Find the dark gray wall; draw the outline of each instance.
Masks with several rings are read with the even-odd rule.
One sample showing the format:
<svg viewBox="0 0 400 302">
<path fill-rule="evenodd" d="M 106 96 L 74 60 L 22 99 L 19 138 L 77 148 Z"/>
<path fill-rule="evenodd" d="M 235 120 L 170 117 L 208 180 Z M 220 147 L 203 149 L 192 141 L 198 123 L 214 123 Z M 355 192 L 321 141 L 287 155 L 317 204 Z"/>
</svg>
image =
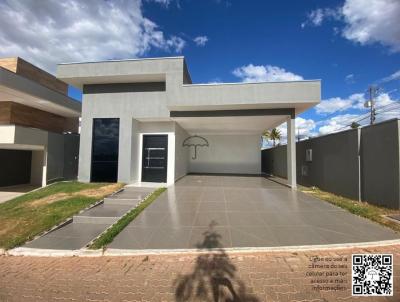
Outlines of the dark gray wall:
<svg viewBox="0 0 400 302">
<path fill-rule="evenodd" d="M 101 84 L 89 84 L 83 86 L 83 94 L 97 94 L 112 93 L 135 92 L 141 92 L 162 91 L 166 91 L 166 82 L 144 82 L 142 83 L 123 83 Z"/>
<path fill-rule="evenodd" d="M 334 192 L 337 194 L 354 199 L 358 199 L 359 193 L 358 182 L 359 184 L 358 143 L 358 129 L 338 133 L 320 137 L 296 143 L 297 175 L 298 183 L 307 186 L 315 186 L 329 192 Z M 312 149 L 312 162 L 306 162 L 306 149 Z"/>
<path fill-rule="evenodd" d="M 64 137 L 64 172 L 63 170 L 64 179 L 69 180 L 77 179 L 78 171 L 79 148 L 79 135 L 73 134 L 65 134 Z"/>
<path fill-rule="evenodd" d="M 286 145 L 281 145 L 283 146 L 278 146 L 270 149 L 262 150 L 262 156 L 261 160 L 262 164 L 262 172 L 273 175 L 283 178 L 287 178 L 287 149 Z"/>
<path fill-rule="evenodd" d="M 399 174 L 399 120 L 386 122 L 363 128 L 361 134 L 361 168 L 362 190 L 362 200 L 370 202 L 379 205 L 384 205 L 393 208 L 400 208 L 400 202 L 399 183 L 400 183 Z"/>
<path fill-rule="evenodd" d="M 78 165 L 79 143 L 79 135 L 75 134 L 58 134 L 49 132 L 48 141 L 47 152 L 47 182 L 50 183 L 61 180 L 71 180 L 77 178 Z"/>
<path fill-rule="evenodd" d="M 22 184 L 26 184 L 30 182 L 31 166 L 31 162 L 32 152 L 23 150 L 12 150 L 0 149 L 0 186 L 8 186 Z"/>
<path fill-rule="evenodd" d="M 50 132 L 48 134 L 47 157 L 47 182 L 50 183 L 63 179 L 64 157 L 64 135 Z"/>
<path fill-rule="evenodd" d="M 360 129 L 355 129 L 298 142 L 296 146 L 297 172 L 297 183 L 306 186 L 316 186 L 323 190 L 356 200 L 360 199 L 378 205 L 382 205 L 392 208 L 400 208 L 400 177 L 399 120 L 393 120 Z M 262 151 L 262 171 L 267 174 L 271 174 L 285 178 L 287 177 L 286 166 L 286 146 L 280 146 Z M 306 149 L 312 149 L 312 162 L 306 162 Z"/>
</svg>

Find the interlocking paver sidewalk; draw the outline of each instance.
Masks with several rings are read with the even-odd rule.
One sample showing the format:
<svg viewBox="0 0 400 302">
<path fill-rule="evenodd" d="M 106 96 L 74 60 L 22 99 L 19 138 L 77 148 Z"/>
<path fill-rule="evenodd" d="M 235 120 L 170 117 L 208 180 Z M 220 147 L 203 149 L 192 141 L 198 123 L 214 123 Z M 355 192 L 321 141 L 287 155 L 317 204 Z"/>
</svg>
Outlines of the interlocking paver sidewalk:
<svg viewBox="0 0 400 302">
<path fill-rule="evenodd" d="M 335 249 L 316 251 L 280 252 L 226 252 L 222 249 L 214 253 L 207 252 L 200 254 L 193 253 L 183 254 L 145 255 L 113 257 L 26 257 L 0 256 L 0 301 L 158 301 L 215 301 L 213 294 L 220 297 L 220 301 L 341 301 L 400 301 L 400 245 L 360 248 Z M 351 281 L 351 253 L 394 253 L 394 296 L 386 298 L 359 298 L 351 297 L 350 287 Z M 348 257 L 348 262 L 338 260 L 337 264 L 347 265 L 346 269 L 333 269 L 332 272 L 346 272 L 344 289 L 336 292 L 312 290 L 311 278 L 306 276 L 310 269 L 310 257 L 316 256 L 333 258 Z"/>
</svg>

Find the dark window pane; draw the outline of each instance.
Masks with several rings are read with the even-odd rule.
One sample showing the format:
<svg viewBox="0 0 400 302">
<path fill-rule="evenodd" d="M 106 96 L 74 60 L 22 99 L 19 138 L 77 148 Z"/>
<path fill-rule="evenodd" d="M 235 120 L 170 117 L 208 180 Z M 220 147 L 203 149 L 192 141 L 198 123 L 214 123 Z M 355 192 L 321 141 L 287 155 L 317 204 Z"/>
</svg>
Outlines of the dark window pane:
<svg viewBox="0 0 400 302">
<path fill-rule="evenodd" d="M 92 152 L 91 182 L 117 182 L 118 166 L 119 131 L 119 118 L 97 118 L 93 120 Z"/>
</svg>

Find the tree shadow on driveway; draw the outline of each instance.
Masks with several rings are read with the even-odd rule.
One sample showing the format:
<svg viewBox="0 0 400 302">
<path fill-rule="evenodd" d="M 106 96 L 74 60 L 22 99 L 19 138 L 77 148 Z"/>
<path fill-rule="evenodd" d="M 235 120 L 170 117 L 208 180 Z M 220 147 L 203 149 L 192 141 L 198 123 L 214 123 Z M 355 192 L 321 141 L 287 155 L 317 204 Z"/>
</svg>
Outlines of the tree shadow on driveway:
<svg viewBox="0 0 400 302">
<path fill-rule="evenodd" d="M 197 257 L 195 266 L 192 272 L 188 274 L 178 276 L 174 282 L 175 292 L 175 298 L 177 302 L 192 301 L 223 302 L 258 302 L 259 300 L 255 295 L 248 293 L 248 289 L 244 283 L 236 274 L 237 269 L 231 261 L 221 245 L 221 235 L 216 232 L 214 228 L 216 223 L 212 221 L 207 231 L 203 233 L 204 238 L 202 242 L 197 244 L 197 248 L 206 254 L 202 254 Z"/>
</svg>

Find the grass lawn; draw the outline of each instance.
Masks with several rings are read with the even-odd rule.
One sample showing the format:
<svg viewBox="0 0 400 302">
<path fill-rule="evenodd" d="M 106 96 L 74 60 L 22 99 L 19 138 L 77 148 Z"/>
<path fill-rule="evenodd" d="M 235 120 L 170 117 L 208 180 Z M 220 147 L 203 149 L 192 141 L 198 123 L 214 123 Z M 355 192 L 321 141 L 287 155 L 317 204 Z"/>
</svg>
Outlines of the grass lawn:
<svg viewBox="0 0 400 302">
<path fill-rule="evenodd" d="M 110 244 L 117 235 L 132 221 L 148 206 L 162 193 L 167 189 L 165 188 L 160 188 L 155 191 L 143 201 L 135 208 L 130 211 L 126 214 L 113 225 L 105 232 L 98 237 L 89 247 L 91 249 L 98 249 L 103 248 Z"/>
<path fill-rule="evenodd" d="M 323 191 L 317 188 L 300 187 L 299 189 L 303 192 L 347 210 L 348 211 L 354 214 L 371 220 L 388 227 L 400 233 L 400 224 L 389 220 L 383 217 L 383 215 L 400 214 L 400 211 L 372 205 L 365 202 L 360 202 Z"/>
<path fill-rule="evenodd" d="M 124 184 L 86 183 L 82 183 L 73 181 L 67 182 L 59 182 L 33 192 L 25 194 L 1 204 L 0 205 L 0 248 L 9 249 L 21 245 L 27 241 L 32 239 L 37 235 L 62 222 L 78 212 L 122 187 Z"/>
</svg>

